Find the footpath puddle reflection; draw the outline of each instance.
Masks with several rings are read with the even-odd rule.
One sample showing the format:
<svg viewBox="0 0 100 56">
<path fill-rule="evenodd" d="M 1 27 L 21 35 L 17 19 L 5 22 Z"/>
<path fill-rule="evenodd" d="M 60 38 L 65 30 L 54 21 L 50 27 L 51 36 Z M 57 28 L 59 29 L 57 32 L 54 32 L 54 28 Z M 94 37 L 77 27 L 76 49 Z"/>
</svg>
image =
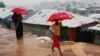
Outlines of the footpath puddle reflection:
<svg viewBox="0 0 100 56">
<path fill-rule="evenodd" d="M 17 46 L 16 50 L 17 56 L 24 56 L 24 50 L 25 52 L 24 48 L 24 44 L 23 40 L 18 40 L 16 44 L 16 48 Z"/>
</svg>

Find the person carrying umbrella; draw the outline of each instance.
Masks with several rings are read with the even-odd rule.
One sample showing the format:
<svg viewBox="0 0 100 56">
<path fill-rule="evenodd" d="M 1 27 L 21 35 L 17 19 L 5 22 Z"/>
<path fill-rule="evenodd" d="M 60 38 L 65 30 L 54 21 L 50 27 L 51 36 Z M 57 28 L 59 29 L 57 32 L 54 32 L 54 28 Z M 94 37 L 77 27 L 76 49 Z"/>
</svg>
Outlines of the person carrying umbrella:
<svg viewBox="0 0 100 56">
<path fill-rule="evenodd" d="M 61 21 L 64 20 L 68 19 L 72 19 L 73 17 L 70 13 L 64 12 L 60 11 L 62 12 L 58 11 L 60 12 L 57 12 L 51 15 L 47 21 L 54 22 L 54 24 L 49 27 L 49 29 L 53 36 L 53 44 L 52 49 L 54 52 L 54 47 L 58 48 L 59 51 L 61 56 L 62 56 L 62 53 L 60 47 L 59 39 L 61 34 L 60 34 L 62 26 L 62 25 Z"/>
<path fill-rule="evenodd" d="M 21 14 L 17 14 L 15 11 L 12 17 L 12 19 L 15 25 L 16 35 L 18 41 L 20 39 L 23 38 L 23 28 L 22 19 L 23 19 Z"/>
<path fill-rule="evenodd" d="M 59 51 L 61 56 L 62 56 L 62 51 L 61 53 L 60 45 L 59 41 L 61 28 L 62 26 L 61 21 L 60 23 L 58 19 L 54 19 L 55 24 L 54 22 L 54 24 L 49 27 L 51 28 L 49 28 L 51 32 L 53 35 L 53 44 L 52 49 L 54 52 L 54 47 L 58 48 Z"/>
<path fill-rule="evenodd" d="M 23 20 L 22 14 L 26 14 L 29 13 L 25 10 L 20 8 L 15 8 L 11 11 L 13 12 L 12 18 L 12 22 L 13 21 L 15 25 L 16 35 L 17 40 L 23 39 L 23 29 L 22 18 Z"/>
</svg>

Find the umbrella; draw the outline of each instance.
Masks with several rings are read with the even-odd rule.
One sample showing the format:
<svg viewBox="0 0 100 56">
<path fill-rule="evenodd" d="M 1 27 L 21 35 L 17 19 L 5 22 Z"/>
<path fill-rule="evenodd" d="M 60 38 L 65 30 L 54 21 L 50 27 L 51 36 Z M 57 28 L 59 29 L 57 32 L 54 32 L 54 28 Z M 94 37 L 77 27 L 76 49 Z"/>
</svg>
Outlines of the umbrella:
<svg viewBox="0 0 100 56">
<path fill-rule="evenodd" d="M 28 14 L 28 11 L 24 9 L 20 8 L 15 8 L 11 10 L 13 11 L 11 12 L 16 12 L 18 14 Z"/>
<path fill-rule="evenodd" d="M 72 19 L 73 17 L 70 13 L 66 12 L 59 12 L 52 14 L 47 21 L 49 21 L 53 22 L 55 18 L 56 19 L 57 19 L 61 21 L 67 19 Z"/>
</svg>

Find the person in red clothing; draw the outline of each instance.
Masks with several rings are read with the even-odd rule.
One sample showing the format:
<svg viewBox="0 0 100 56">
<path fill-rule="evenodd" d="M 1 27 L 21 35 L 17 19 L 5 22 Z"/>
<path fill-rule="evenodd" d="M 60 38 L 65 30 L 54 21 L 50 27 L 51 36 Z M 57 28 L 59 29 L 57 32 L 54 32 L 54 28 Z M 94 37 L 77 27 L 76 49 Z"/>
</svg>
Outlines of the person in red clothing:
<svg viewBox="0 0 100 56">
<path fill-rule="evenodd" d="M 58 19 L 54 19 L 54 21 L 55 23 L 49 27 L 50 30 L 53 35 L 53 44 L 52 49 L 54 52 L 54 47 L 58 48 L 59 51 L 61 56 L 62 56 L 62 52 L 61 52 L 59 40 L 61 28 L 62 26 L 61 21 L 60 23 Z"/>
</svg>

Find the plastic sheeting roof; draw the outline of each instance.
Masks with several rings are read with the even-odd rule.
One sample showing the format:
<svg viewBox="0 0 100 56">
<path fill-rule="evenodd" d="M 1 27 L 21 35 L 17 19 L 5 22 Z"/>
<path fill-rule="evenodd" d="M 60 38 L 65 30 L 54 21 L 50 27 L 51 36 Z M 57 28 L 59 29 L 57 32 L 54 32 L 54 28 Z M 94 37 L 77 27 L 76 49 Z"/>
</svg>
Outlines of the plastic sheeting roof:
<svg viewBox="0 0 100 56">
<path fill-rule="evenodd" d="M 58 10 L 54 10 L 51 9 L 47 10 L 42 10 L 37 13 L 31 17 L 24 21 L 22 22 L 32 24 L 47 25 L 51 25 L 53 23 L 51 22 L 47 22 L 48 18 L 54 13 L 59 11 Z M 68 12 L 69 13 L 73 15 L 75 17 L 70 20 L 66 19 L 68 20 L 63 20 L 62 23 L 63 26 L 72 27 L 76 27 L 81 26 L 81 25 L 90 23 L 95 22 L 95 20 L 91 18 L 85 17 L 78 15 Z"/>
</svg>

